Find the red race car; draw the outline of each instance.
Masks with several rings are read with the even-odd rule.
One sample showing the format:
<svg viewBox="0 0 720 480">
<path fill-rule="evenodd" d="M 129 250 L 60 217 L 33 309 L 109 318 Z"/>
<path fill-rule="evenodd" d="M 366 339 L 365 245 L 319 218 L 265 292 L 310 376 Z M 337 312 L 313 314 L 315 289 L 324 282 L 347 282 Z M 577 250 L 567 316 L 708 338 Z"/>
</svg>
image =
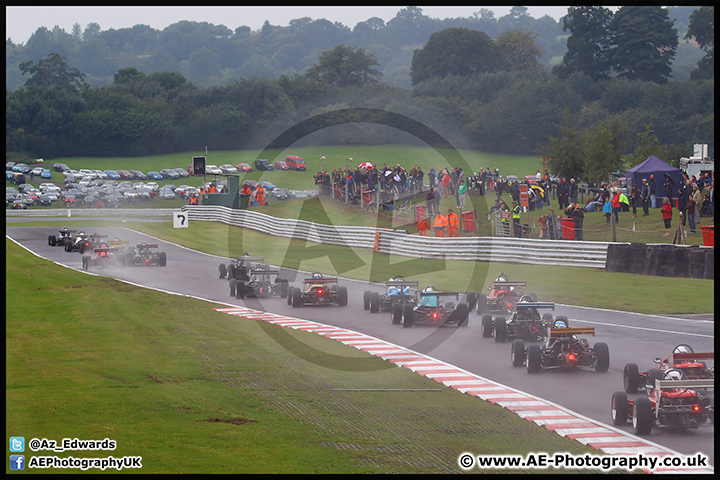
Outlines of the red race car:
<svg viewBox="0 0 720 480">
<path fill-rule="evenodd" d="M 714 369 L 709 369 L 703 360 L 714 360 L 714 353 L 695 353 L 689 345 L 681 344 L 675 347 L 667 359 L 655 358 L 654 361 L 659 366 L 655 369 L 651 369 L 645 372 L 640 372 L 637 364 L 631 363 L 625 364 L 623 375 L 623 382 L 625 393 L 636 393 L 639 387 L 651 384 L 657 379 L 661 379 L 664 372 L 670 369 L 675 369 L 681 371 L 688 380 L 714 378 Z"/>
<path fill-rule="evenodd" d="M 482 294 L 478 294 L 477 299 L 477 313 L 482 314 L 489 312 L 496 312 L 506 314 L 512 314 L 516 309 L 516 304 L 525 294 L 516 288 L 522 287 L 526 287 L 526 281 L 509 281 L 503 272 L 496 280 L 494 280 L 491 287 L 487 287 L 490 291 L 490 295 Z M 537 295 L 533 293 L 528 294 L 530 301 L 537 302 Z"/>
</svg>

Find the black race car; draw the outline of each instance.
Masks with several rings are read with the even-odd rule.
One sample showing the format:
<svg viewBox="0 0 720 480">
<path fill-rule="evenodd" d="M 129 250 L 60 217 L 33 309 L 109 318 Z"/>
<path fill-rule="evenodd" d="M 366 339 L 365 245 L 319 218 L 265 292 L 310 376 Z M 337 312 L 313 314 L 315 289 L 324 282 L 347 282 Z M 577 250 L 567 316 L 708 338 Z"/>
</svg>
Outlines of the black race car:
<svg viewBox="0 0 720 480">
<path fill-rule="evenodd" d="M 372 313 L 378 313 L 379 311 L 392 312 L 393 305 L 416 304 L 418 299 L 418 281 L 406 281 L 403 277 L 398 275 L 385 282 L 386 291 L 383 295 L 378 292 L 369 291 L 365 291 L 363 295 L 363 306 L 364 310 L 368 310 Z"/>
<path fill-rule="evenodd" d="M 247 281 L 230 278 L 229 283 L 230 295 L 240 299 L 247 297 L 251 297 L 255 298 L 271 296 L 278 296 L 285 299 L 288 295 L 288 280 L 281 278 L 279 270 L 270 269 L 268 265 L 262 264 L 253 266 L 249 269 Z"/>
<path fill-rule="evenodd" d="M 220 279 L 226 278 L 229 280 L 234 279 L 237 281 L 249 281 L 249 274 L 250 268 L 254 265 L 264 265 L 264 257 L 251 257 L 247 252 L 243 252 L 243 254 L 231 260 L 229 264 L 221 263 L 218 268 L 218 274 Z"/>
<path fill-rule="evenodd" d="M 83 232 L 79 232 L 74 239 L 68 238 L 64 239 L 64 247 L 66 252 L 78 252 L 82 254 L 90 252 L 95 248 L 101 248 L 103 243 L 108 236 L 109 235 L 103 235 L 97 234 L 88 235 Z"/>
<path fill-rule="evenodd" d="M 338 277 L 325 277 L 319 272 L 314 272 L 310 278 L 304 279 L 302 287 L 289 288 L 288 301 L 294 308 L 310 305 L 317 306 L 334 305 L 343 307 L 347 305 L 348 299 L 347 287 L 339 285 Z"/>
<path fill-rule="evenodd" d="M 128 266 L 159 266 L 163 267 L 167 265 L 167 257 L 165 252 L 156 251 L 160 246 L 157 244 L 151 244 L 143 243 L 137 245 L 127 254 L 126 261 Z"/>
<path fill-rule="evenodd" d="M 58 230 L 58 235 L 48 235 L 48 246 L 64 246 L 66 238 L 73 242 L 73 234 L 76 233 L 76 230 L 72 230 L 67 227 L 63 227 Z"/>
<path fill-rule="evenodd" d="M 469 309 L 468 304 L 464 302 L 458 302 L 456 306 L 454 302 L 441 303 L 444 297 L 454 297 L 456 301 L 460 298 L 459 292 L 439 292 L 432 286 L 428 286 L 420 293 L 418 302 L 414 304 L 393 304 L 392 321 L 396 325 L 402 322 L 404 328 L 409 328 L 417 324 L 431 324 L 438 325 L 453 324 L 459 326 L 467 326 Z"/>
<path fill-rule="evenodd" d="M 549 302 L 534 302 L 529 295 L 524 295 L 516 305 L 515 312 L 507 319 L 503 316 L 493 317 L 489 313 L 482 316 L 481 332 L 484 337 L 488 338 L 494 335 L 496 342 L 505 342 L 507 338 L 514 339 L 519 338 L 528 341 L 537 341 L 542 340 L 547 332 L 547 328 L 552 326 L 553 320 L 552 314 L 547 312 L 542 314 L 537 310 L 549 308 L 554 310 L 556 304 Z M 558 316 L 557 320 L 564 320 L 567 327 L 567 318 L 563 316 Z"/>
<path fill-rule="evenodd" d="M 609 367 L 609 350 L 606 343 L 600 342 L 591 347 L 586 339 L 577 337 L 582 334 L 590 334 L 595 335 L 594 327 L 568 328 L 561 319 L 556 319 L 552 328 L 548 328 L 548 334 L 543 345 L 532 344 L 525 348 L 523 340 L 517 339 L 512 342 L 511 349 L 511 361 L 513 366 L 518 367 L 525 363 L 528 373 L 536 373 L 543 370 L 582 366 L 592 368 L 599 372 L 606 372 Z"/>
</svg>

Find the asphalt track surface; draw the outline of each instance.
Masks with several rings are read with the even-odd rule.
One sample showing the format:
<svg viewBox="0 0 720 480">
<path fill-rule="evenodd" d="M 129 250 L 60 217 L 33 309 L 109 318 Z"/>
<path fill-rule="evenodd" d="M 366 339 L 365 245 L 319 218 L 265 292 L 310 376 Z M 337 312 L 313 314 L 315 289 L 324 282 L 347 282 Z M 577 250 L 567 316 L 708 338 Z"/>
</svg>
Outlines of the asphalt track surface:
<svg viewBox="0 0 720 480">
<path fill-rule="evenodd" d="M 340 283 L 349 289 L 348 307 L 310 307 L 294 308 L 278 297 L 240 300 L 230 296 L 228 282 L 217 277 L 219 263 L 228 263 L 229 259 L 199 252 L 124 228 L 98 228 L 99 233 L 136 243 L 158 243 L 169 259 L 166 267 L 95 268 L 93 273 L 116 278 L 135 284 L 238 306 L 310 320 L 359 332 L 411 349 L 476 374 L 550 401 L 605 424 L 611 424 L 610 403 L 613 392 L 622 390 L 622 371 L 627 362 L 637 363 L 642 371 L 654 367 L 653 358 L 666 358 L 674 346 L 681 343 L 689 344 L 697 352 L 714 352 L 714 323 L 711 315 L 666 316 L 640 314 L 556 304 L 554 315 L 567 315 L 571 327 L 595 327 L 596 337 L 587 337 L 591 345 L 597 342 L 606 342 L 610 350 L 610 369 L 605 374 L 582 368 L 564 371 L 551 370 L 529 375 L 524 368 L 512 367 L 510 360 L 510 343 L 496 343 L 493 338 L 482 338 L 480 316 L 471 311 L 468 327 L 444 326 L 417 326 L 408 329 L 391 323 L 389 312 L 373 314 L 363 309 L 362 299 L 364 290 L 383 291 L 383 285 L 344 279 Z M 64 252 L 63 247 L 48 247 L 48 235 L 57 233 L 57 227 L 26 227 L 6 225 L 6 234 L 21 245 L 43 257 L 81 271 L 81 254 Z M 654 428 L 648 440 L 685 454 L 705 453 L 714 466 L 714 426 L 690 430 L 672 431 Z M 291 286 L 299 287 L 308 273 L 281 269 L 281 276 L 289 280 Z M 629 425 L 619 429 L 633 433 Z M 657 292 L 665 296 L 673 292 Z M 630 400 L 641 395 L 629 395 Z"/>
</svg>

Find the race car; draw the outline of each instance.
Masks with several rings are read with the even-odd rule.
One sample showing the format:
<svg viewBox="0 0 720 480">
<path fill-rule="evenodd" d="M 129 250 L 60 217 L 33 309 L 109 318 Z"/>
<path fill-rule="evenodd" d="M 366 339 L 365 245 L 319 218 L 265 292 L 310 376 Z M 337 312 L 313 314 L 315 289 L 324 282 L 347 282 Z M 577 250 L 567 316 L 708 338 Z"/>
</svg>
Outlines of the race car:
<svg viewBox="0 0 720 480">
<path fill-rule="evenodd" d="M 79 232 L 74 239 L 68 238 L 64 239 L 64 247 L 66 252 L 79 252 L 81 255 L 95 248 L 100 248 L 104 238 L 108 238 L 108 235 L 101 235 L 96 233 L 91 235 L 88 235 L 83 232 Z"/>
<path fill-rule="evenodd" d="M 551 302 L 533 302 L 529 295 L 524 295 L 516 305 L 516 309 L 510 317 L 499 316 L 494 318 L 489 314 L 482 315 L 481 332 L 484 338 L 488 338 L 494 335 L 496 342 L 505 342 L 507 338 L 514 339 L 520 338 L 529 341 L 538 341 L 544 339 L 548 327 L 552 327 L 553 321 L 552 313 L 541 313 L 537 310 L 549 308 L 554 310 L 555 304 Z M 558 315 L 557 319 L 564 321 L 566 326 L 569 326 L 566 317 Z"/>
<path fill-rule="evenodd" d="M 517 303 L 525 294 L 516 288 L 523 288 L 527 286 L 527 282 L 523 281 L 508 281 L 507 276 L 503 273 L 492 282 L 492 286 L 486 288 L 491 292 L 487 295 L 482 293 L 477 296 L 477 313 L 482 315 L 488 312 L 496 312 L 506 314 L 512 314 Z M 531 292 L 529 295 L 533 301 L 537 301 L 537 295 Z"/>
<path fill-rule="evenodd" d="M 248 274 L 249 277 L 247 281 L 231 278 L 229 281 L 230 295 L 240 299 L 247 297 L 251 297 L 256 298 L 270 296 L 278 296 L 285 299 L 288 295 L 288 280 L 281 278 L 279 270 L 270 269 L 268 265 L 263 264 L 250 267 Z"/>
<path fill-rule="evenodd" d="M 598 342 L 591 348 L 587 340 L 577 336 L 583 334 L 590 334 L 595 335 L 594 327 L 568 328 L 566 322 L 557 318 L 549 329 L 545 341 L 542 345 L 532 344 L 525 348 L 524 341 L 520 339 L 513 340 L 511 347 L 511 362 L 514 367 L 519 367 L 525 364 L 528 373 L 537 373 L 541 370 L 564 368 L 581 366 L 593 368 L 598 372 L 606 372 L 609 368 L 609 350 L 607 344 L 603 342 Z"/>
<path fill-rule="evenodd" d="M 63 227 L 58 230 L 58 235 L 48 235 L 48 246 L 64 246 L 66 237 L 72 242 L 73 238 L 73 234 L 76 233 L 76 230 L 71 230 L 67 227 Z"/>
<path fill-rule="evenodd" d="M 319 272 L 314 272 L 310 278 L 304 279 L 302 287 L 291 288 L 288 301 L 295 308 L 308 305 L 313 305 L 318 306 L 329 305 L 346 306 L 348 301 L 348 296 L 347 287 L 343 286 L 339 286 L 337 277 L 325 277 Z"/>
<path fill-rule="evenodd" d="M 387 312 L 391 312 L 394 304 L 416 304 L 418 296 L 418 287 L 419 283 L 416 281 L 406 281 L 402 276 L 398 275 L 385 282 L 386 291 L 383 295 L 378 292 L 365 291 L 363 295 L 363 306 L 364 310 L 368 310 L 372 313 L 377 313 L 380 311 Z"/>
<path fill-rule="evenodd" d="M 671 430 L 690 429 L 707 426 L 714 426 L 714 378 L 709 378 L 689 380 L 682 369 L 669 368 L 661 372 L 663 377 L 653 379 L 647 378 L 646 389 L 647 394 L 638 398 L 634 401 L 629 401 L 624 391 L 614 392 L 611 402 L 611 416 L 614 425 L 620 426 L 626 424 L 628 418 L 632 418 L 635 435 L 649 435 L 653 428 L 666 428 Z"/>
<path fill-rule="evenodd" d="M 670 369 L 676 369 L 682 371 L 687 379 L 710 379 L 714 378 L 714 367 L 709 369 L 704 361 L 707 360 L 714 360 L 714 353 L 695 353 L 690 345 L 680 344 L 675 347 L 667 359 L 655 358 L 654 361 L 659 366 L 655 369 L 651 369 L 645 372 L 640 372 L 637 364 L 633 363 L 629 363 L 625 365 L 623 373 L 623 385 L 626 393 L 636 393 L 638 388 L 647 384 L 652 384 L 655 380 L 663 377 L 663 373 Z"/>
<path fill-rule="evenodd" d="M 93 254 L 83 254 L 82 261 L 82 268 L 88 270 L 94 267 L 120 267 L 124 268 L 126 265 L 127 252 L 126 245 L 130 242 L 126 241 L 122 241 L 118 239 L 101 243 L 99 248 L 93 248 Z"/>
<path fill-rule="evenodd" d="M 227 264 L 221 263 L 218 268 L 218 274 L 220 279 L 226 278 L 229 280 L 234 279 L 237 281 L 249 281 L 249 271 L 254 262 L 258 265 L 264 265 L 264 257 L 253 257 L 249 256 L 248 252 L 243 252 L 243 254 L 231 260 L 231 263 Z"/>
<path fill-rule="evenodd" d="M 429 285 L 420 293 L 418 302 L 414 304 L 393 304 L 392 317 L 393 324 L 398 324 L 402 322 L 403 327 L 410 328 L 417 324 L 426 324 L 443 325 L 448 324 L 460 326 L 467 326 L 469 309 L 468 304 L 464 302 L 458 302 L 456 306 L 454 302 L 442 303 L 443 297 L 453 297 L 458 301 L 460 297 L 459 292 L 438 292 L 433 285 Z"/>
<path fill-rule="evenodd" d="M 136 245 L 127 255 L 126 260 L 127 265 L 132 266 L 138 266 L 142 265 L 147 266 L 159 266 L 163 267 L 167 265 L 167 257 L 165 252 L 156 251 L 155 249 L 159 248 L 159 244 L 151 244 L 144 243 Z"/>
</svg>

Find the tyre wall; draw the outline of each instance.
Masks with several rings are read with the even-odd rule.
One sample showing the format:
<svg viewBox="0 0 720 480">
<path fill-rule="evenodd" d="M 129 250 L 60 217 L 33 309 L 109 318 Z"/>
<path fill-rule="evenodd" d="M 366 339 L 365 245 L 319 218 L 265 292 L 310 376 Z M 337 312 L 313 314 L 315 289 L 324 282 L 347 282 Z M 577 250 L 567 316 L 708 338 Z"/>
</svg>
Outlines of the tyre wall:
<svg viewBox="0 0 720 480">
<path fill-rule="evenodd" d="M 629 244 L 609 244 L 608 249 L 605 270 L 609 272 L 619 272 L 670 277 L 693 278 L 714 279 L 714 247 L 687 246 L 666 244 L 662 245 L 652 245 L 636 243 Z"/>
</svg>

